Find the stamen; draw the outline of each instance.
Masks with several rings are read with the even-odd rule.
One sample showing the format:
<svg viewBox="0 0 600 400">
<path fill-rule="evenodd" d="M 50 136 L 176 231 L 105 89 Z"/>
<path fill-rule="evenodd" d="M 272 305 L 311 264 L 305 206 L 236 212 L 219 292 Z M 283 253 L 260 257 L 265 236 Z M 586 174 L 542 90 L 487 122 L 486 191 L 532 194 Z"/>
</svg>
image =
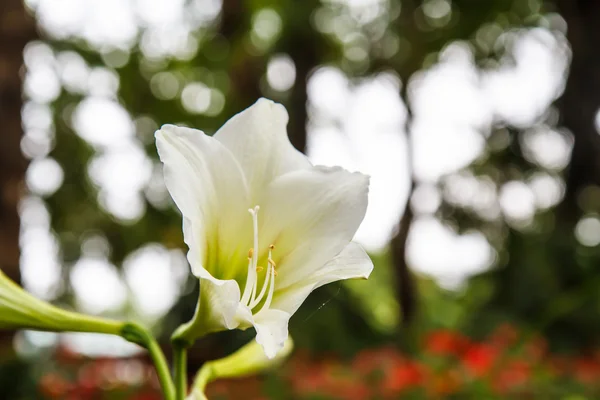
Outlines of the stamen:
<svg viewBox="0 0 600 400">
<path fill-rule="evenodd" d="M 251 295 L 252 289 L 252 288 L 255 284 L 255 282 L 253 282 L 251 278 L 252 278 L 251 272 L 253 263 L 252 264 L 252 259 L 250 256 L 248 259 L 248 271 L 247 278 L 244 290 L 241 301 L 242 304 L 247 305 Z"/>
<path fill-rule="evenodd" d="M 258 245 L 258 212 L 260 208 L 258 205 L 253 208 L 248 210 L 252 216 L 253 222 L 253 247 L 249 250 L 248 255 L 249 261 L 247 279 L 241 301 L 242 304 L 246 305 L 256 296 L 257 274 L 257 253 L 259 248 Z"/>
<path fill-rule="evenodd" d="M 267 298 L 263 306 L 258 313 L 263 312 L 261 311 L 266 310 L 270 307 L 273 297 L 274 293 L 275 281 L 275 277 L 276 273 L 275 268 L 271 266 L 270 271 L 271 269 L 270 280 L 270 287 L 269 292 L 267 296 Z"/>
<path fill-rule="evenodd" d="M 258 240 L 258 216 L 259 206 L 256 206 L 248 210 L 252 216 L 253 222 L 253 247 L 248 250 L 248 273 L 246 282 L 241 301 L 241 303 L 247 306 L 251 309 L 257 306 L 263 299 L 266 293 L 267 297 L 265 302 L 261 308 L 260 312 L 270 307 L 274 295 L 275 281 L 275 275 L 277 277 L 276 264 L 272 257 L 272 252 L 275 247 L 273 244 L 269 245 L 269 250 L 267 260 L 267 272 L 260 291 L 257 297 L 258 283 L 258 273 L 263 271 L 265 267 L 257 266 L 259 245 Z"/>
<path fill-rule="evenodd" d="M 264 281 L 260 292 L 258 296 L 257 297 L 253 296 L 252 300 L 249 305 L 250 310 L 260 303 L 264 296 L 269 285 L 270 279 L 269 279 L 272 274 L 273 267 L 268 267 L 266 276 L 265 277 L 265 281 Z"/>
<path fill-rule="evenodd" d="M 264 296 L 269 286 L 269 294 L 273 291 L 274 282 L 273 278 L 276 273 L 274 260 L 273 262 L 272 257 L 272 251 L 275 246 L 271 245 L 269 247 L 268 259 L 267 257 L 268 263 L 268 267 L 267 273 L 260 292 L 257 298 L 253 296 L 249 306 L 251 309 L 260 303 Z"/>
</svg>

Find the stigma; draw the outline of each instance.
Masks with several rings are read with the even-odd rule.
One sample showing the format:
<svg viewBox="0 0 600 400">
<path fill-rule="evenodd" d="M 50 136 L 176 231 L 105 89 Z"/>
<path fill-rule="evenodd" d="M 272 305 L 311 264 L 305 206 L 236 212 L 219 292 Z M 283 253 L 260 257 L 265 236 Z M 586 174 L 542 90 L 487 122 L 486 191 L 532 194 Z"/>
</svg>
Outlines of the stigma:
<svg viewBox="0 0 600 400">
<path fill-rule="evenodd" d="M 253 235 L 253 247 L 248 250 L 248 269 L 245 287 L 241 299 L 241 303 L 246 306 L 252 311 L 255 308 L 264 300 L 264 303 L 260 310 L 253 314 L 260 312 L 269 308 L 273 298 L 275 283 L 275 276 L 277 276 L 276 263 L 272 258 L 272 254 L 275 248 L 273 244 L 269 244 L 266 271 L 267 272 L 259 292 L 258 288 L 259 284 L 258 273 L 261 273 L 265 268 L 257 265 L 258 261 L 259 246 L 258 239 L 258 212 L 260 208 L 258 205 L 248 210 L 252 217 Z"/>
</svg>

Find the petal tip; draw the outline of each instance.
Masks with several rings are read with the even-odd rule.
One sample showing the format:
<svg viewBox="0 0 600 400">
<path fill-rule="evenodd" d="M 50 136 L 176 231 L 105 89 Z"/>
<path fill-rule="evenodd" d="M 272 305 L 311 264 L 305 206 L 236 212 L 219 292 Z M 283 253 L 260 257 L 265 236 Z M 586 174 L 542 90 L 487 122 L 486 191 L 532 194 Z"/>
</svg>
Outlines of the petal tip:
<svg viewBox="0 0 600 400">
<path fill-rule="evenodd" d="M 370 276 L 374 269 L 374 265 L 372 261 L 369 257 L 370 262 L 370 266 L 360 278 L 361 279 L 368 280 Z"/>
<path fill-rule="evenodd" d="M 155 137 L 163 136 L 168 133 L 177 129 L 179 127 L 178 126 L 171 124 L 163 124 L 155 133 Z"/>
<path fill-rule="evenodd" d="M 279 120 L 287 124 L 288 118 L 288 114 L 286 108 L 281 104 L 267 98 L 261 97 L 251 106 L 250 105 L 249 110 L 258 111 L 261 115 L 270 119 L 274 117 Z"/>
</svg>

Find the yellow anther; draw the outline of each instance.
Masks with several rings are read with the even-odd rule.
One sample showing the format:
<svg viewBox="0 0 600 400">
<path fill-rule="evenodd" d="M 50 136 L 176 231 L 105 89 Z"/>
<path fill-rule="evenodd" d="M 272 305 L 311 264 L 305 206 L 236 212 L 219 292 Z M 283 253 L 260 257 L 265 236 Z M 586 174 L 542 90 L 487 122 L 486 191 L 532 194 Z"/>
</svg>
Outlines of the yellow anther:
<svg viewBox="0 0 600 400">
<path fill-rule="evenodd" d="M 273 250 L 275 247 L 272 243 L 269 247 L 269 249 Z"/>
<path fill-rule="evenodd" d="M 257 266 L 256 271 L 256 272 L 260 272 L 263 271 L 264 268 L 261 266 Z"/>
<path fill-rule="evenodd" d="M 250 248 L 248 252 L 248 258 L 250 259 L 252 258 L 254 253 L 254 249 L 252 248 Z"/>
<path fill-rule="evenodd" d="M 278 274 L 277 270 L 274 268 L 273 268 L 272 272 L 274 276 L 277 276 Z"/>
<path fill-rule="evenodd" d="M 268 263 L 272 265 L 274 269 L 275 268 L 276 268 L 277 265 L 276 264 L 270 257 L 268 260 Z"/>
</svg>

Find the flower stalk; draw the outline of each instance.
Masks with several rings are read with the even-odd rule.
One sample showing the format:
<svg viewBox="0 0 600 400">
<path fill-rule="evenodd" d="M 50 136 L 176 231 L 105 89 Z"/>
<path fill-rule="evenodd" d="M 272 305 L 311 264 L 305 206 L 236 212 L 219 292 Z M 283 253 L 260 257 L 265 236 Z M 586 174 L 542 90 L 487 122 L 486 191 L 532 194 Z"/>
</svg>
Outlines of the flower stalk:
<svg viewBox="0 0 600 400">
<path fill-rule="evenodd" d="M 175 396 L 176 400 L 184 400 L 187 394 L 187 347 L 185 342 L 177 340 L 172 340 L 173 356 L 173 373 L 175 384 Z"/>
<path fill-rule="evenodd" d="M 149 353 L 154 364 L 165 400 L 176 400 L 176 389 L 170 374 L 169 366 L 163 352 L 158 343 L 151 333 L 145 328 L 138 324 L 134 323 L 126 323 L 120 331 L 120 335 L 126 340 L 144 347 Z"/>
</svg>

